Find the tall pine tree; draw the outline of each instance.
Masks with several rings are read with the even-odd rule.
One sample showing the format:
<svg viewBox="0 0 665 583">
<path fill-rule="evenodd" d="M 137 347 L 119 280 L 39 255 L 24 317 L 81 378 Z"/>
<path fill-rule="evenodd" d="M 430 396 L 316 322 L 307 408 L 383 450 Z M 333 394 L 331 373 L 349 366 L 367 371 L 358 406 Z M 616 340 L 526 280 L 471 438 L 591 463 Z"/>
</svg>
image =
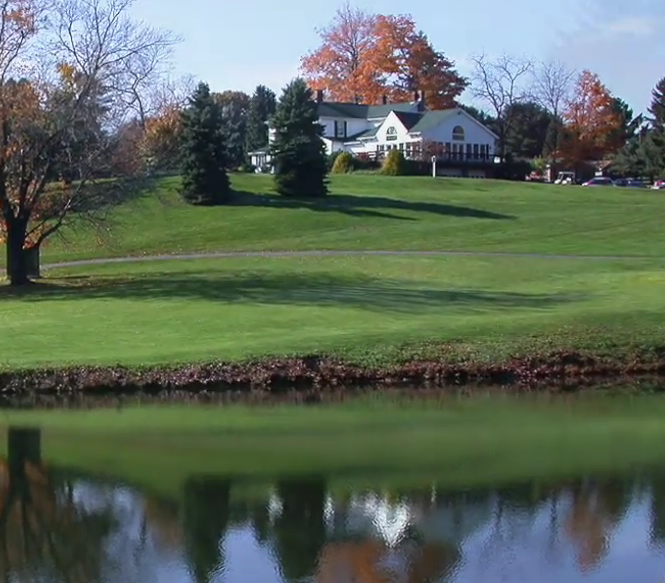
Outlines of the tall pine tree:
<svg viewBox="0 0 665 583">
<path fill-rule="evenodd" d="M 657 84 L 652 93 L 652 101 L 648 111 L 651 115 L 650 121 L 655 128 L 665 129 L 665 76 Z"/>
<path fill-rule="evenodd" d="M 654 175 L 658 177 L 665 177 L 665 78 L 661 78 L 652 92 L 652 101 L 648 110 L 651 115 L 650 121 L 652 126 L 652 131 L 650 132 L 648 164 L 652 170 Z"/>
<path fill-rule="evenodd" d="M 326 148 L 322 139 L 323 127 L 318 121 L 317 106 L 313 99 L 313 95 L 303 79 L 299 78 L 291 82 L 284 90 L 272 120 L 275 131 L 275 139 L 271 146 L 272 163 L 275 169 L 275 180 L 277 192 L 283 196 L 308 198 L 325 196 L 328 192 L 326 179 L 327 165 Z"/>
<path fill-rule="evenodd" d="M 246 132 L 246 152 L 255 151 L 268 145 L 268 128 L 266 123 L 275 112 L 276 106 L 276 97 L 273 91 L 263 85 L 259 85 L 256 89 L 250 101 Z"/>
<path fill-rule="evenodd" d="M 225 203 L 230 195 L 230 184 L 226 169 L 227 162 L 224 138 L 222 130 L 223 124 L 221 109 L 212 97 L 208 85 L 201 82 L 189 100 L 189 104 L 182 114 L 182 184 L 181 195 L 187 203 L 198 205 L 216 205 Z"/>
</svg>

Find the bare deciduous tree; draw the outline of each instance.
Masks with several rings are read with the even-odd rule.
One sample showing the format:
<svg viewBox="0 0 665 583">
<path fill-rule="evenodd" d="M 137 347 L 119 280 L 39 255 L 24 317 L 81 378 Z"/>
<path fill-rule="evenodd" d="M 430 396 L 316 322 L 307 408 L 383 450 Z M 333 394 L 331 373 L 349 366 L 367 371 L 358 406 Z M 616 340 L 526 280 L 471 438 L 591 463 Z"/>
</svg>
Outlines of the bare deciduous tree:
<svg viewBox="0 0 665 583">
<path fill-rule="evenodd" d="M 30 252 L 65 224 L 72 215 L 92 223 L 102 221 L 108 209 L 126 198 L 130 181 L 120 179 L 97 181 L 107 176 L 113 130 L 145 108 L 145 98 L 166 74 L 165 64 L 177 39 L 173 35 L 131 19 L 128 12 L 134 0 L 0 0 L 0 235 L 5 242 L 7 251 L 7 273 L 12 286 L 29 283 L 28 269 Z M 65 185 L 53 183 L 59 176 Z"/>
<path fill-rule="evenodd" d="M 566 103 L 570 96 L 575 75 L 575 71 L 569 68 L 562 62 L 555 60 L 540 62 L 535 66 L 532 72 L 532 96 L 539 104 L 550 112 L 555 119 L 559 118 Z"/>
<path fill-rule="evenodd" d="M 472 58 L 474 67 L 471 86 L 472 93 L 475 97 L 488 105 L 496 119 L 496 126 L 499 137 L 499 147 L 500 155 L 503 159 L 505 152 L 505 141 L 512 124 L 511 113 L 512 106 L 529 98 L 529 89 L 525 84 L 533 68 L 532 62 L 526 58 L 503 55 L 494 60 L 488 59 L 484 54 Z"/>
</svg>

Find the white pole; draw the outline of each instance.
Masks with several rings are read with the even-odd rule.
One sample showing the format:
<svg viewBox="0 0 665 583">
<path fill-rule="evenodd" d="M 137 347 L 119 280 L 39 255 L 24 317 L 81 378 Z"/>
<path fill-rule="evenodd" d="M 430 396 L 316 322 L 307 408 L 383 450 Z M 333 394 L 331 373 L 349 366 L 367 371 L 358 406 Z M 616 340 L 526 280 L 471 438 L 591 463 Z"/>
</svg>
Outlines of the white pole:
<svg viewBox="0 0 665 583">
<path fill-rule="evenodd" d="M 436 166 L 437 158 L 434 154 L 431 158 L 432 166 L 432 175 L 435 179 L 437 175 L 436 172 Z"/>
</svg>

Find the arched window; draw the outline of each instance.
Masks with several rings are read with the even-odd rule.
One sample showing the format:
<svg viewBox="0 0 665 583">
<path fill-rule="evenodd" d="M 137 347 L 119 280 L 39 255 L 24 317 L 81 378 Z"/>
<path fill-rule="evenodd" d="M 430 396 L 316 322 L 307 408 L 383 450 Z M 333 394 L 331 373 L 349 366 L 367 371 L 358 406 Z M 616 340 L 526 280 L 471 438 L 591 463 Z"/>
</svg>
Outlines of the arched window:
<svg viewBox="0 0 665 583">
<path fill-rule="evenodd" d="M 465 139 L 465 135 L 464 128 L 460 126 L 455 126 L 452 132 L 452 139 L 455 141 L 464 141 Z"/>
</svg>

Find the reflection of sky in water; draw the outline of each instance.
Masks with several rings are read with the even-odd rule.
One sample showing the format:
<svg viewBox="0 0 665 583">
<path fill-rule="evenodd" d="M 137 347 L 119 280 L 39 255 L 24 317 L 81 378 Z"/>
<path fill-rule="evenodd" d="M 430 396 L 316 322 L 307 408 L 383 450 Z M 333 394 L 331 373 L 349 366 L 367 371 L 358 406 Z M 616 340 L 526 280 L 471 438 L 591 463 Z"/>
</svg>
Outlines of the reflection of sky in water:
<svg viewBox="0 0 665 583">
<path fill-rule="evenodd" d="M 332 540 L 381 540 L 385 545 L 380 564 L 396 574 L 395 583 L 403 582 L 398 574 L 404 572 L 407 553 L 403 541 L 416 534 L 416 540 L 461 544 L 462 558 L 445 583 L 527 582 L 552 583 L 617 583 L 634 580 L 661 582 L 665 573 L 665 549 L 654 547 L 650 540 L 651 494 L 634 492 L 629 509 L 615 527 L 608 526 L 606 532 L 610 535 L 606 553 L 595 566 L 583 574 L 578 563 L 580 549 L 574 546 L 565 525 L 566 516 L 570 513 L 573 501 L 569 492 L 556 497 L 558 526 L 552 528 L 552 500 L 543 501 L 533 512 L 511 506 L 498 513 L 498 497 L 494 495 L 462 503 L 440 497 L 437 501 L 408 504 L 404 499 L 391 501 L 379 493 L 367 493 L 351 496 L 345 504 L 336 506 L 329 495 L 323 509 L 327 535 Z M 117 525 L 104 544 L 104 583 L 195 583 L 180 545 L 161 545 L 152 526 L 145 519 L 143 498 L 138 492 L 128 488 L 95 485 L 79 481 L 73 490 L 77 507 L 90 511 L 112 508 Z M 271 542 L 259 544 L 251 526 L 240 525 L 230 526 L 219 548 L 224 561 L 211 576 L 211 583 L 281 583 L 279 566 Z M 274 493 L 269 505 L 268 519 L 273 525 L 283 509 Z M 177 517 L 176 527 L 181 528 L 182 517 Z"/>
</svg>

